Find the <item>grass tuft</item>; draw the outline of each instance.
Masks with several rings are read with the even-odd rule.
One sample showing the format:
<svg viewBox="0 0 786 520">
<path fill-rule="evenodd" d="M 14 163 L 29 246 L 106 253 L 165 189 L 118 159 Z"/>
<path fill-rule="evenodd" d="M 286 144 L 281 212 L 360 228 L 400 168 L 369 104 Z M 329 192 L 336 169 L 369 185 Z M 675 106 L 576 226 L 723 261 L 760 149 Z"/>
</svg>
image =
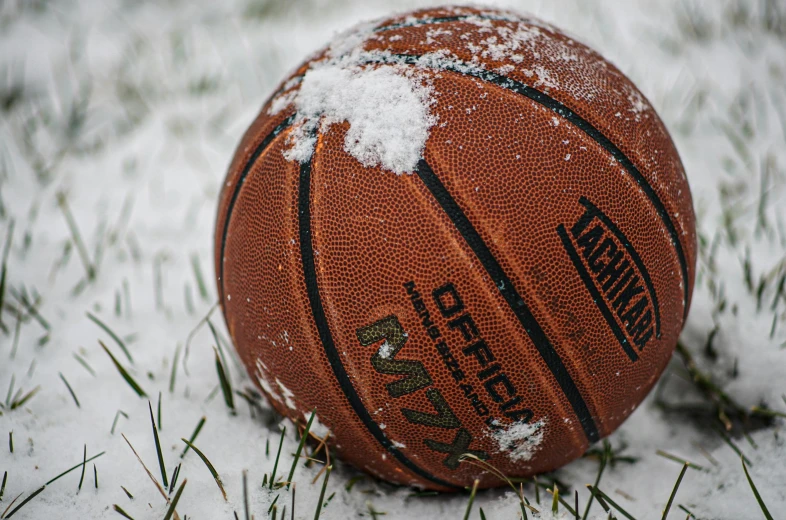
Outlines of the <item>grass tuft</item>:
<svg viewBox="0 0 786 520">
<path fill-rule="evenodd" d="M 606 512 L 610 511 L 609 510 L 609 505 L 618 511 L 624 516 L 630 520 L 636 520 L 636 519 L 615 502 L 606 494 L 599 489 L 590 485 L 586 485 L 592 495 L 599 501 Z"/>
<path fill-rule="evenodd" d="M 479 467 L 489 472 L 510 486 L 519 498 L 519 503 L 522 516 L 525 520 L 527 519 L 526 509 L 528 506 L 525 501 L 521 488 L 517 488 L 510 479 L 505 476 L 501 471 L 486 461 L 472 454 L 468 453 L 463 455 L 460 459 L 461 462 L 465 462 Z"/>
</svg>

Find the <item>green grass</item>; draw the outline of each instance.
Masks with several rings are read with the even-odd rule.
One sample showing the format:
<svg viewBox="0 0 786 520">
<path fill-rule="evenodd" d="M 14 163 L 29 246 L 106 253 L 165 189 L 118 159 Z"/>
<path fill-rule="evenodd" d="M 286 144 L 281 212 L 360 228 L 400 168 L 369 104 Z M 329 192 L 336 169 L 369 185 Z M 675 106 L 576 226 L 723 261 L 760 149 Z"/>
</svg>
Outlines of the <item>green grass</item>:
<svg viewBox="0 0 786 520">
<path fill-rule="evenodd" d="M 211 474 L 215 481 L 225 501 L 228 501 L 225 489 L 223 483 L 213 465 L 201 451 L 189 441 L 183 438 L 182 441 L 196 453 L 203 462 Z"/>
</svg>

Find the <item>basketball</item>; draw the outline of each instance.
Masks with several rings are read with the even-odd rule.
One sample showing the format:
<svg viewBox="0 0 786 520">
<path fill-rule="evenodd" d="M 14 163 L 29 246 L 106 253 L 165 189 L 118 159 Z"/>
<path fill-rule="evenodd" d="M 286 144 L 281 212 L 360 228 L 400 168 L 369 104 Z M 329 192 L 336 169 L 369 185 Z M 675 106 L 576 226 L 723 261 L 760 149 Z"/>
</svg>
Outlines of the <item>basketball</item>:
<svg viewBox="0 0 786 520">
<path fill-rule="evenodd" d="M 231 162 L 220 197 L 215 234 L 215 264 L 219 298 L 230 335 L 253 380 L 278 412 L 303 425 L 315 411 L 314 427 L 328 432 L 332 453 L 356 467 L 390 482 L 443 491 L 504 485 L 489 466 L 510 477 L 527 477 L 564 466 L 617 428 L 645 398 L 670 360 L 689 308 L 696 264 L 696 236 L 691 194 L 678 153 L 664 125 L 642 93 L 611 62 L 549 24 L 507 10 L 459 7 L 421 10 L 362 25 L 340 35 L 281 82 L 244 135 Z"/>
</svg>

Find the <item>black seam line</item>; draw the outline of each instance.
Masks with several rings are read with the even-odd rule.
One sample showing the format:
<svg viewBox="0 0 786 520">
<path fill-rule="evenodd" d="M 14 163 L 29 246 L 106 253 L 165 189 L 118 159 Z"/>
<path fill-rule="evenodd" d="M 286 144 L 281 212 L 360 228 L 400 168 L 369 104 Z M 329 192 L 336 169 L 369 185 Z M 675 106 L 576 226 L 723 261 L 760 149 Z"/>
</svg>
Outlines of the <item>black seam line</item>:
<svg viewBox="0 0 786 520">
<path fill-rule="evenodd" d="M 631 257 L 641 274 L 650 295 L 652 301 L 656 322 L 656 337 L 660 339 L 660 314 L 659 305 L 654 287 L 648 272 L 645 268 L 642 260 L 631 244 L 609 217 L 602 212 L 590 201 L 586 197 L 582 196 L 578 201 L 583 205 L 602 221 L 614 234 L 624 247 Z"/>
<path fill-rule="evenodd" d="M 651 202 L 668 231 L 679 261 L 683 282 L 684 295 L 683 304 L 683 319 L 687 318 L 689 293 L 687 263 L 678 232 L 664 205 L 650 184 L 627 156 L 614 144 L 588 121 L 584 119 L 560 102 L 540 91 L 502 75 L 487 70 L 476 70 L 468 66 L 462 66 L 458 64 L 446 64 L 439 67 L 432 67 L 438 70 L 445 70 L 477 78 L 497 85 L 508 90 L 525 96 L 551 110 L 580 129 L 608 152 L 631 175 Z M 406 64 L 419 65 L 420 55 L 394 54 L 390 57 L 397 58 Z"/>
<path fill-rule="evenodd" d="M 300 246 L 307 292 L 313 317 L 324 349 L 335 377 L 353 409 L 368 430 L 379 443 L 404 466 L 421 477 L 444 487 L 455 489 L 460 487 L 430 474 L 410 460 L 392 444 L 378 424 L 374 421 L 355 390 L 342 362 L 340 355 L 334 343 L 321 300 L 317 280 L 311 229 L 310 196 L 311 159 L 300 166 L 299 200 L 298 204 L 299 214 L 299 228 Z"/>
<path fill-rule="evenodd" d="M 564 393 L 579 421 L 589 442 L 593 443 L 600 439 L 597 427 L 585 401 L 561 359 L 529 308 L 516 290 L 512 282 L 461 208 L 424 159 L 418 162 L 416 173 L 477 257 L 523 327 Z"/>
<path fill-rule="evenodd" d="M 583 264 L 568 235 L 564 225 L 560 224 L 557 228 L 557 232 L 569 257 L 597 306 L 623 349 L 629 358 L 635 362 L 638 358 L 637 354 L 630 344 L 627 338 L 618 324 L 606 303 Z"/>
<path fill-rule="evenodd" d="M 261 155 L 274 139 L 278 135 L 292 124 L 295 119 L 295 113 L 287 118 L 278 125 L 262 140 L 246 163 L 241 174 L 236 183 L 234 191 L 227 210 L 221 243 L 221 252 L 219 264 L 219 300 L 223 309 L 224 283 L 223 273 L 224 269 L 224 258 L 227 236 L 230 222 L 235 204 L 245 180 L 253 166 Z"/>
</svg>

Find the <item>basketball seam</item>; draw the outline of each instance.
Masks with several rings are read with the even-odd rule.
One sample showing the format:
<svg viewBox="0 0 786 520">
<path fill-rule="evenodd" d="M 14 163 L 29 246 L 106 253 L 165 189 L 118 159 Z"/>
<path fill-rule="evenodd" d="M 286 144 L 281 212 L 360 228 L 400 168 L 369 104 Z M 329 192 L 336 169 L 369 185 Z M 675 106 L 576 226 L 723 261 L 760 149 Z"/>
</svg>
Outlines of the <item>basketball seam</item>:
<svg viewBox="0 0 786 520">
<path fill-rule="evenodd" d="M 334 342 L 321 300 L 318 284 L 311 233 L 310 194 L 310 182 L 312 163 L 310 158 L 307 163 L 301 163 L 298 202 L 300 247 L 307 293 L 312 313 L 324 350 L 336 379 L 349 402 L 358 417 L 372 436 L 403 465 L 415 474 L 439 485 L 453 489 L 459 487 L 429 473 L 414 463 L 396 448 L 373 419 L 357 393 L 346 371 Z"/>
<path fill-rule="evenodd" d="M 235 204 L 246 178 L 250 172 L 251 169 L 267 148 L 278 135 L 292 124 L 296 118 L 296 114 L 292 114 L 285 119 L 280 123 L 269 133 L 263 139 L 246 162 L 246 163 L 238 179 L 235 184 L 232 196 L 228 205 L 222 234 L 220 256 L 218 264 L 219 273 L 218 278 L 219 301 L 223 309 L 224 287 L 224 259 L 226 243 L 230 222 Z"/>
<path fill-rule="evenodd" d="M 456 201 L 425 160 L 421 159 L 416 170 L 419 177 L 446 214 L 467 244 L 481 263 L 536 348 L 565 395 L 580 423 L 588 440 L 592 443 L 600 439 L 598 430 L 590 411 L 576 384 L 542 328 L 485 242 Z"/>
</svg>

